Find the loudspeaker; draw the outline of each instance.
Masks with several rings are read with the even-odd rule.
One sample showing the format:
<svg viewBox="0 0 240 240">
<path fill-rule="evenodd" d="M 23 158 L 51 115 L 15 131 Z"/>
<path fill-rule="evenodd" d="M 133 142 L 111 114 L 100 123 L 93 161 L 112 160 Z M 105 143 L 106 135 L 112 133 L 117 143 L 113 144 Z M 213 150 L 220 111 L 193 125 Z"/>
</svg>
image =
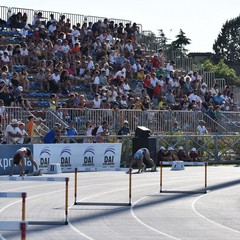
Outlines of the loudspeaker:
<svg viewBox="0 0 240 240">
<path fill-rule="evenodd" d="M 156 138 L 151 138 L 153 137 L 147 138 L 135 138 L 137 137 L 133 138 L 133 144 L 132 151 L 133 149 L 133 154 L 138 150 L 141 148 L 146 148 L 148 149 L 150 153 L 150 157 L 152 158 L 156 165 L 157 158 L 156 157 Z"/>
<path fill-rule="evenodd" d="M 150 129 L 147 128 L 143 126 L 137 126 L 136 130 L 135 131 L 135 137 L 144 138 L 146 138 L 150 136 Z"/>
</svg>

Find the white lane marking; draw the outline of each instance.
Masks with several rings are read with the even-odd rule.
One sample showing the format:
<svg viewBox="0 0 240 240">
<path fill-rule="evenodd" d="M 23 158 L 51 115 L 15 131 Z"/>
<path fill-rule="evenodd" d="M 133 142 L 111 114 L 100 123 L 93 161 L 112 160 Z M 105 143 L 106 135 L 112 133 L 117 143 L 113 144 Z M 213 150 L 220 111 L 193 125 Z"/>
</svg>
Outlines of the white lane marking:
<svg viewBox="0 0 240 240">
<path fill-rule="evenodd" d="M 144 200 L 144 199 L 149 197 L 150 196 L 145 196 L 147 197 L 144 197 L 138 200 L 131 206 L 130 211 L 134 219 L 147 228 L 157 233 L 165 236 L 172 239 L 177 240 L 182 240 L 178 238 L 176 238 L 170 235 L 160 231 L 146 224 L 138 218 L 135 214 L 133 209 L 136 204 L 141 201 Z"/>
<path fill-rule="evenodd" d="M 208 195 L 203 195 L 198 197 L 193 201 L 192 206 L 192 208 L 195 213 L 199 216 L 205 220 L 218 226 L 234 232 L 239 233 L 240 233 L 240 231 L 233 229 L 229 227 L 223 225 L 212 220 L 211 220 L 202 214 L 198 211 L 196 210 L 195 206 L 197 201 L 206 196 Z M 213 193 L 211 192 L 209 193 L 207 194 L 209 194 Z M 236 186 L 234 187 L 238 187 L 240 186 Z"/>
<path fill-rule="evenodd" d="M 8 240 L 6 239 L 5 239 L 0 233 L 0 240 Z"/>
</svg>

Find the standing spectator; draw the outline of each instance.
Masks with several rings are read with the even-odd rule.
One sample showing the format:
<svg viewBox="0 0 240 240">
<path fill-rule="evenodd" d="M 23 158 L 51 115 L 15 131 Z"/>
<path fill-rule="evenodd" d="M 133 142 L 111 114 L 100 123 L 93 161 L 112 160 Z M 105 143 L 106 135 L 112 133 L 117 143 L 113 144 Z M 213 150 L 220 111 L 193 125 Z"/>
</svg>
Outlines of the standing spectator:
<svg viewBox="0 0 240 240">
<path fill-rule="evenodd" d="M 65 136 L 68 136 L 69 138 L 69 142 L 72 143 L 76 143 L 77 141 L 76 137 L 78 134 L 78 133 L 75 127 L 74 126 L 74 122 L 72 121 L 69 122 L 69 127 L 66 129 Z"/>
<path fill-rule="evenodd" d="M 102 125 L 99 126 L 96 133 L 96 142 L 98 143 L 102 143 L 106 141 L 106 136 L 110 135 L 109 134 L 109 126 L 107 122 L 108 121 L 103 121 Z"/>
<path fill-rule="evenodd" d="M 33 136 L 32 143 L 41 143 L 41 141 L 45 133 L 45 132 L 41 126 L 42 120 L 41 118 L 36 118 L 35 123 L 33 126 L 32 135 L 31 134 L 32 138 Z"/>
<path fill-rule="evenodd" d="M 59 127 L 55 125 L 53 128 L 54 129 L 52 129 L 47 132 L 46 133 L 44 139 L 44 143 L 47 144 L 57 143 L 59 140 L 58 135 L 59 131 Z"/>
<path fill-rule="evenodd" d="M 22 137 L 22 135 L 23 134 L 19 133 L 18 123 L 19 124 L 17 120 L 18 119 L 12 119 L 9 125 L 7 125 L 5 132 L 5 136 L 8 144 L 16 144 L 18 140 L 18 139 Z"/>
<path fill-rule="evenodd" d="M 23 122 L 19 122 L 18 132 L 20 133 L 22 137 L 17 140 L 16 143 L 18 144 L 22 144 L 26 143 L 26 140 L 25 140 L 28 135 L 25 129 L 25 124 Z"/>
<path fill-rule="evenodd" d="M 93 125 L 91 121 L 87 121 L 86 124 L 86 130 L 85 135 L 83 141 L 83 143 L 91 143 L 93 142 L 92 133 L 93 129 L 94 129 Z"/>
</svg>

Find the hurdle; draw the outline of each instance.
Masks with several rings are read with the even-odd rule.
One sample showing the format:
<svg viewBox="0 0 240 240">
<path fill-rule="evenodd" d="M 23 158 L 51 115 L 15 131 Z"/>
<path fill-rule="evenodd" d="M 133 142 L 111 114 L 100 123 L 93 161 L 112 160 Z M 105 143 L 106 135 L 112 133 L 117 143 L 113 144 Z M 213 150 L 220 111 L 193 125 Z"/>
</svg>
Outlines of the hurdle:
<svg viewBox="0 0 240 240">
<path fill-rule="evenodd" d="M 26 199 L 27 195 L 26 192 L 0 192 L 0 198 L 22 198 L 22 221 L 0 221 L 0 231 L 21 231 L 21 240 L 25 240 L 26 238 L 26 232 L 27 224 L 29 224 L 25 221 L 26 213 Z"/>
<path fill-rule="evenodd" d="M 25 176 L 17 177 L 9 176 L 11 177 L 4 178 L 0 178 L 0 181 L 7 181 L 5 180 L 12 181 L 44 181 L 51 182 L 55 181 L 60 182 L 65 182 L 65 217 L 64 221 L 28 221 L 28 225 L 67 225 L 68 223 L 68 188 L 69 178 L 67 177 L 39 177 L 37 176 L 33 177 Z M 25 216 L 24 219 L 25 221 Z"/>
<path fill-rule="evenodd" d="M 128 195 L 129 199 L 128 203 L 108 203 L 86 202 L 81 202 L 77 201 L 78 193 L 77 189 L 78 187 L 78 183 L 77 185 L 78 179 L 78 170 L 79 169 L 75 168 L 75 172 L 74 191 L 74 205 L 90 205 L 107 206 L 131 206 L 132 188 L 132 171 L 129 172 L 129 190 Z"/>
<path fill-rule="evenodd" d="M 202 193 L 206 194 L 208 192 L 207 187 L 207 169 L 208 163 L 206 162 L 183 162 L 184 164 L 184 166 L 204 166 L 204 186 L 203 191 L 199 191 L 197 192 Z M 163 165 L 173 165 L 173 162 L 169 162 L 161 161 L 160 164 L 160 193 L 168 192 L 169 193 L 175 193 L 184 192 L 182 191 L 170 191 L 164 190 L 163 192 Z M 187 191 L 190 192 L 194 192 L 192 191 Z"/>
</svg>

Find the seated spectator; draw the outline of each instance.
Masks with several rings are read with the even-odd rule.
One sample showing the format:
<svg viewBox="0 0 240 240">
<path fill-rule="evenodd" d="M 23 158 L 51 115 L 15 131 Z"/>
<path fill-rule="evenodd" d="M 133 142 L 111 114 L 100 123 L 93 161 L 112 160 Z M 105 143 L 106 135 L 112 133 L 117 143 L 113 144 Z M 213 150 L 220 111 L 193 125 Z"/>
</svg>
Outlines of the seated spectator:
<svg viewBox="0 0 240 240">
<path fill-rule="evenodd" d="M 168 147 L 168 151 L 166 153 L 166 160 L 169 161 L 174 161 L 178 160 L 178 159 L 177 155 L 176 155 L 173 147 Z"/>
<path fill-rule="evenodd" d="M 165 161 L 169 161 L 168 160 L 166 153 L 166 148 L 163 146 L 161 146 L 157 154 L 157 160 L 158 164 L 161 162 Z"/>
<path fill-rule="evenodd" d="M 178 159 L 182 161 L 189 161 L 189 157 L 187 153 L 185 152 L 183 147 L 181 146 L 180 146 L 178 151 L 176 155 L 177 155 Z"/>
<path fill-rule="evenodd" d="M 190 151 L 189 156 L 189 160 L 193 162 L 197 162 L 201 161 L 197 152 L 196 148 L 192 148 Z"/>
<path fill-rule="evenodd" d="M 124 120 L 123 125 L 124 126 L 120 128 L 118 132 L 118 135 L 129 135 L 130 131 L 128 125 L 128 121 L 126 120 Z"/>
</svg>

